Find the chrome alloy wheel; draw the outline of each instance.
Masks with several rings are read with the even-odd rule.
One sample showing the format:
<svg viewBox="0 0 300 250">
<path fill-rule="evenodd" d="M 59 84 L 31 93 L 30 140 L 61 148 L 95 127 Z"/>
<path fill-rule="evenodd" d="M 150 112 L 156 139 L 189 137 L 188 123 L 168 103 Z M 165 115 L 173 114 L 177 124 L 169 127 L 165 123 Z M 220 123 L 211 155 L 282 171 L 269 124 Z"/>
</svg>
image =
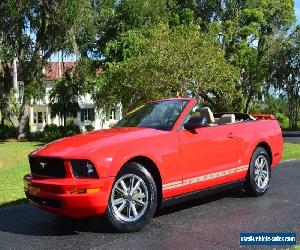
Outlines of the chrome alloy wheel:
<svg viewBox="0 0 300 250">
<path fill-rule="evenodd" d="M 255 166 L 254 170 L 255 182 L 258 188 L 264 190 L 268 187 L 270 175 L 269 177 L 268 161 L 264 155 L 259 155 L 255 161 Z"/>
<path fill-rule="evenodd" d="M 127 222 L 133 222 L 139 219 L 145 212 L 147 208 L 149 200 L 147 187 L 143 179 L 136 175 L 132 174 L 128 174 L 123 176 L 114 183 L 113 189 L 111 193 L 110 201 L 112 206 L 115 217 L 120 220 Z"/>
</svg>

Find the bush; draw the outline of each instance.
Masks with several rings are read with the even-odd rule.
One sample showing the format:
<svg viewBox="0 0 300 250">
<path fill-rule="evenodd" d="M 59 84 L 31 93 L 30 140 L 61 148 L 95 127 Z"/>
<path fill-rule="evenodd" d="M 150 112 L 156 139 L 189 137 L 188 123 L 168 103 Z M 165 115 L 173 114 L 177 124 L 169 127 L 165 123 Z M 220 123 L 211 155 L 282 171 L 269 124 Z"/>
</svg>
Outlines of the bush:
<svg viewBox="0 0 300 250">
<path fill-rule="evenodd" d="M 93 131 L 95 129 L 93 125 L 89 124 L 90 125 L 85 125 L 85 130 L 89 132 L 89 131 Z"/>
<path fill-rule="evenodd" d="M 4 140 L 7 139 L 11 138 L 15 138 L 17 134 L 17 129 L 15 127 L 6 125 L 0 125 L 0 139 Z"/>
<path fill-rule="evenodd" d="M 60 128 L 63 135 L 66 136 L 70 136 L 75 135 L 81 133 L 81 131 L 79 127 L 80 126 L 78 126 L 74 124 L 70 123 L 71 124 L 67 124 L 65 127 L 61 126 L 58 128 Z"/>
<path fill-rule="evenodd" d="M 41 135 L 43 141 L 50 142 L 60 138 L 64 136 L 64 135 L 61 128 L 54 124 L 50 124 L 45 126 L 43 131 Z"/>
<path fill-rule="evenodd" d="M 44 135 L 43 131 L 37 131 L 35 132 L 30 132 L 29 140 L 34 141 L 44 141 Z"/>
<path fill-rule="evenodd" d="M 70 136 L 77 134 L 79 134 L 81 132 L 79 127 L 77 125 L 71 124 L 65 126 L 58 126 L 54 124 L 50 124 L 45 126 L 43 131 L 39 131 L 31 133 L 30 139 L 33 140 L 46 142 L 50 142 L 58 139 L 63 137 Z"/>
<path fill-rule="evenodd" d="M 287 117 L 284 115 L 280 113 L 276 113 L 275 118 L 276 116 L 277 121 L 279 122 L 281 127 L 285 129 L 289 128 L 289 121 L 288 117 Z"/>
</svg>

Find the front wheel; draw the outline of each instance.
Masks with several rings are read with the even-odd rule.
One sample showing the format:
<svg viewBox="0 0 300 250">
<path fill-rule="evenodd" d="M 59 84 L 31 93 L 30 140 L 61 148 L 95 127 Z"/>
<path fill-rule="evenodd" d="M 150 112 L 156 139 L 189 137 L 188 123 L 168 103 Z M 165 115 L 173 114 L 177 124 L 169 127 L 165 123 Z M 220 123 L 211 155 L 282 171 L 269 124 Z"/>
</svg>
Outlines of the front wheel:
<svg viewBox="0 0 300 250">
<path fill-rule="evenodd" d="M 260 196 L 264 194 L 268 189 L 270 183 L 271 173 L 270 169 L 271 169 L 270 159 L 269 155 L 265 149 L 261 147 L 257 147 L 252 156 L 249 168 L 248 179 L 247 178 L 246 191 L 250 194 L 256 196 Z"/>
<path fill-rule="evenodd" d="M 152 218 L 155 212 L 157 204 L 157 190 L 155 182 L 153 178 L 146 168 L 140 164 L 135 162 L 127 163 L 116 178 L 110 195 L 106 216 L 113 229 L 120 232 L 133 232 L 142 229 Z"/>
</svg>

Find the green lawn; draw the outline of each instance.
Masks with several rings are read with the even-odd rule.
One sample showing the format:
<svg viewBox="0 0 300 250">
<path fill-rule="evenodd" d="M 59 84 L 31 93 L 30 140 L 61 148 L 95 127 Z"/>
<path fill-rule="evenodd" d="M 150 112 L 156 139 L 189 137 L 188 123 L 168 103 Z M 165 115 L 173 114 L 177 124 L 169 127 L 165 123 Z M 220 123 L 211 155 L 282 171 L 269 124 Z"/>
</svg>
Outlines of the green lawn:
<svg viewBox="0 0 300 250">
<path fill-rule="evenodd" d="M 24 198 L 23 188 L 22 177 L 29 172 L 29 168 L 27 156 L 29 153 L 41 145 L 41 143 L 37 142 L 0 142 L 0 203 L 0 207 L 5 205 L 12 204 L 20 202 L 24 202 Z M 285 143 L 284 148 L 283 160 L 289 159 L 300 158 L 300 145 L 295 144 Z"/>
<path fill-rule="evenodd" d="M 283 156 L 283 160 L 286 160 L 300 158 L 300 144 L 284 143 L 284 149 Z"/>
<path fill-rule="evenodd" d="M 291 250 L 300 250 L 300 246 L 294 246 L 296 247 L 292 247 Z"/>
<path fill-rule="evenodd" d="M 38 142 L 0 142 L 0 207 L 7 204 L 22 202 L 25 196 L 24 195 L 23 188 L 22 177 L 29 172 L 29 167 L 27 155 L 42 144 Z"/>
</svg>

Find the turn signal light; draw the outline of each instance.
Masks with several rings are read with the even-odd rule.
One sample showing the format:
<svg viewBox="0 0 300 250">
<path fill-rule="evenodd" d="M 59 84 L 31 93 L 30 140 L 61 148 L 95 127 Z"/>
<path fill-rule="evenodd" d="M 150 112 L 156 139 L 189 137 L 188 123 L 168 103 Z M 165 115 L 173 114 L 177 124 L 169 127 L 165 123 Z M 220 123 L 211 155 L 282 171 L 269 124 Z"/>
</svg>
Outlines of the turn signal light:
<svg viewBox="0 0 300 250">
<path fill-rule="evenodd" d="M 89 189 L 75 189 L 69 190 L 69 193 L 72 194 L 86 194 L 84 193 L 91 194 L 96 193 L 100 191 L 100 188 L 91 188 Z"/>
</svg>

